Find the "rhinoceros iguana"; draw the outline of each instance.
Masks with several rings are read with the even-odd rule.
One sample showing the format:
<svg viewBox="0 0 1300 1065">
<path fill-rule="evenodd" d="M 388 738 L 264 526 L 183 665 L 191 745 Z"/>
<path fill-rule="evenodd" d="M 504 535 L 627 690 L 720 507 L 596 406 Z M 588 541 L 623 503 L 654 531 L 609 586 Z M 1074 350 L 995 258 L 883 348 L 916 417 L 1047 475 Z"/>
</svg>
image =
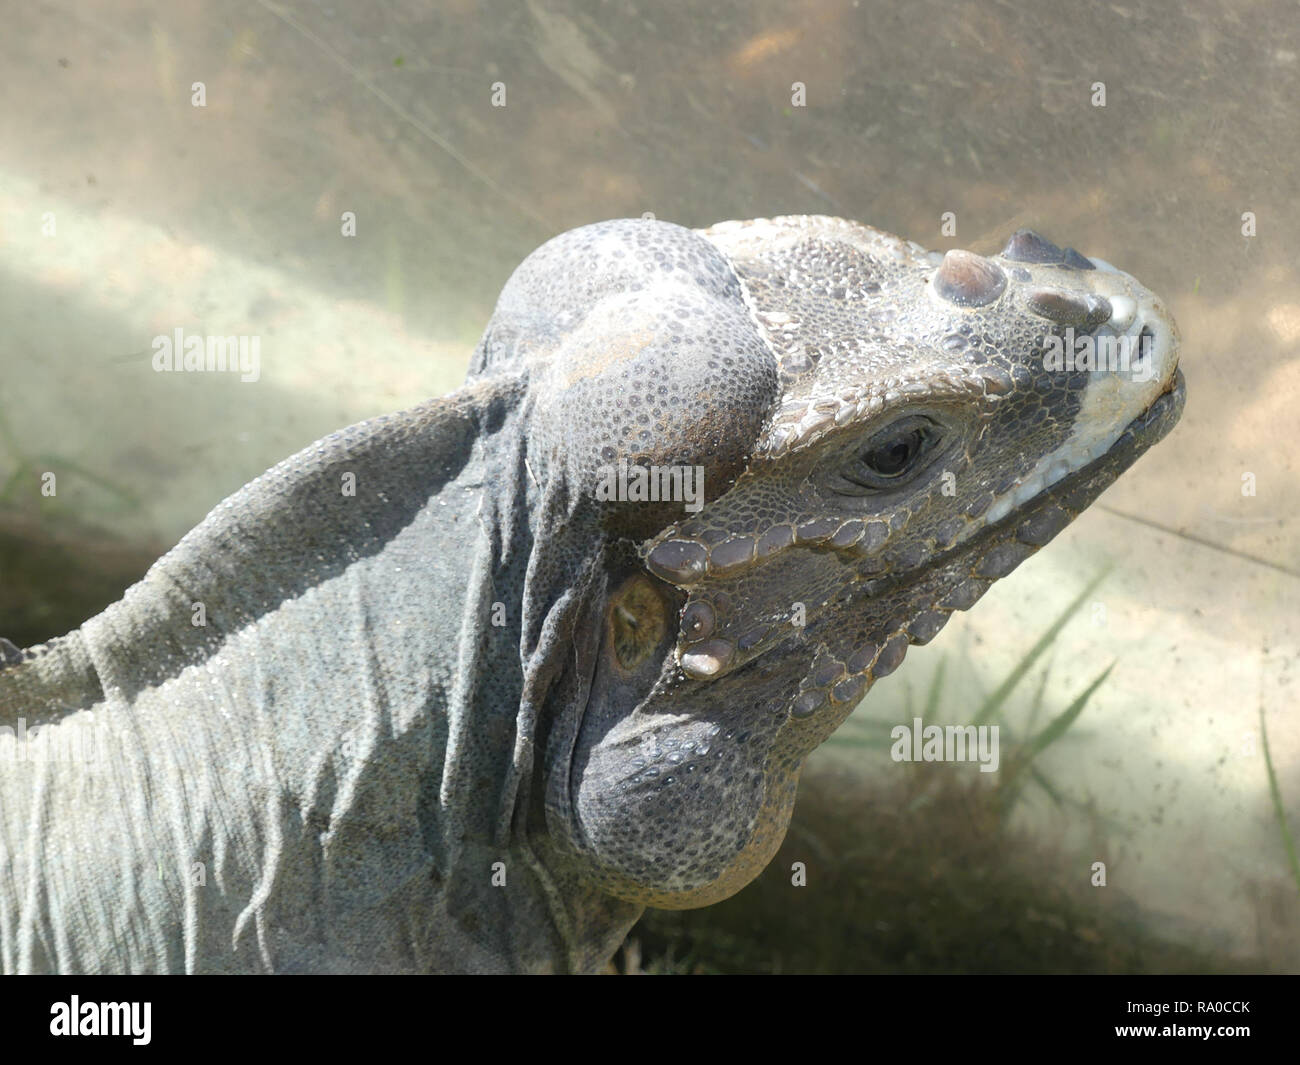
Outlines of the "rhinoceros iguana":
<svg viewBox="0 0 1300 1065">
<path fill-rule="evenodd" d="M 615 220 L 563 233 L 531 254 L 508 281 L 459 392 L 331 434 L 230 496 L 110 608 L 52 643 L 0 658 L 0 953 L 9 972 L 590 970 L 604 966 L 644 907 L 700 907 L 735 893 L 766 865 L 786 832 L 802 761 L 842 722 L 872 684 L 1060 530 L 1177 421 L 1184 401 L 1174 323 L 1156 298 L 1124 272 L 1020 230 L 997 256 L 935 252 L 850 221 L 791 216 L 691 230 L 656 220 Z"/>
</svg>

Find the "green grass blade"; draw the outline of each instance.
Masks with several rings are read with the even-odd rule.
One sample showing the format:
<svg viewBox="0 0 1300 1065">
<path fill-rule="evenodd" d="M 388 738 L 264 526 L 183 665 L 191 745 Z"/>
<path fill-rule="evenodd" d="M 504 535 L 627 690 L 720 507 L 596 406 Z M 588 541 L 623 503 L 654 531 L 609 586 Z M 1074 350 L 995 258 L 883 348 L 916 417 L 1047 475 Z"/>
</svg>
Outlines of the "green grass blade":
<svg viewBox="0 0 1300 1065">
<path fill-rule="evenodd" d="M 1060 739 L 1077 719 L 1098 687 L 1108 678 L 1117 662 L 1113 662 L 1081 692 L 1062 713 L 1056 716 L 1045 728 L 1027 741 L 1017 752 L 1009 764 L 1005 777 L 999 782 L 999 792 L 1004 814 L 1009 811 L 1019 792 L 1021 774 L 1030 769 L 1037 756 L 1050 745 Z M 1052 795 L 1052 790 L 1040 773 L 1039 783 Z"/>
<path fill-rule="evenodd" d="M 1064 799 L 1050 782 L 1037 767 L 1031 766 L 1029 770 L 1030 778 L 1040 786 L 1058 808 L 1064 808 Z"/>
<path fill-rule="evenodd" d="M 1026 729 L 1032 731 L 1044 706 L 1045 691 L 1052 667 L 1052 659 L 1049 659 L 1044 669 L 1034 694 L 1026 724 Z"/>
<path fill-rule="evenodd" d="M 46 468 L 62 469 L 77 475 L 114 497 L 122 504 L 138 509 L 141 505 L 140 500 L 130 491 L 110 478 L 89 469 L 73 460 L 55 454 L 43 454 L 38 457 Z"/>
<path fill-rule="evenodd" d="M 923 717 L 924 721 L 932 721 L 936 715 L 941 694 L 947 660 L 947 655 L 939 659 L 927 696 Z"/>
<path fill-rule="evenodd" d="M 891 736 L 894 725 L 888 722 L 876 720 L 859 716 L 855 713 L 845 720 L 838 730 L 829 737 L 826 743 L 831 746 L 868 748 L 888 750 L 894 741 Z"/>
<path fill-rule="evenodd" d="M 11 498 L 11 494 L 21 482 L 22 478 L 30 472 L 25 462 L 20 461 L 10 477 L 0 487 L 0 501 L 8 502 Z"/>
<path fill-rule="evenodd" d="M 973 723 L 978 725 L 987 723 L 1000 709 L 1007 697 L 1046 649 L 1051 645 L 1064 627 L 1110 572 L 1110 567 L 1106 567 L 1092 579 L 1045 632 L 989 697 L 976 715 Z"/>
<path fill-rule="evenodd" d="M 1299 892 L 1300 890 L 1300 858 L 1298 858 L 1295 841 L 1288 827 L 1279 786 L 1272 761 L 1262 704 L 1259 709 L 1259 713 L 1263 752 L 1265 760 L 1273 805 L 1292 874 Z"/>
<path fill-rule="evenodd" d="M 840 747 L 853 747 L 884 750 L 890 749 L 893 745 L 894 741 L 888 737 L 856 736 L 842 736 L 837 733 L 825 742 Z"/>
<path fill-rule="evenodd" d="M 4 413 L 0 409 L 0 443 L 3 443 L 9 451 L 16 455 L 21 455 L 21 449 Z"/>
<path fill-rule="evenodd" d="M 1079 716 L 1096 690 L 1109 676 L 1118 660 L 1114 660 L 1076 697 L 1074 701 L 1042 730 L 1025 744 L 1026 765 L 1050 745 L 1060 739 Z"/>
</svg>

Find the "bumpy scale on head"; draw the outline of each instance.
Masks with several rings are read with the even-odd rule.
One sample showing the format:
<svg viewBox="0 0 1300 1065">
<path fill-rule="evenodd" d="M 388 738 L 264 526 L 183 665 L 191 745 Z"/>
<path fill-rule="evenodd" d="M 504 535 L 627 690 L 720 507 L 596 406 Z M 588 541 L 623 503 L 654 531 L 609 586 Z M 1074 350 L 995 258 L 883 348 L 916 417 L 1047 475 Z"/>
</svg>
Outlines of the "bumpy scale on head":
<svg viewBox="0 0 1300 1065">
<path fill-rule="evenodd" d="M 775 396 L 777 377 L 771 353 L 755 330 L 733 269 L 718 249 L 687 228 L 651 220 L 622 220 L 585 227 L 559 236 L 534 253 L 510 279 L 476 362 L 485 373 L 519 361 L 522 336 L 527 335 L 538 399 L 529 450 L 539 476 L 554 462 L 562 463 L 570 488 L 594 499 L 599 481 L 623 466 L 701 468 L 704 500 L 712 500 L 726 490 L 743 469 Z M 679 499 L 651 502 L 615 500 L 601 512 L 614 531 L 633 537 L 648 537 L 687 512 Z"/>
</svg>

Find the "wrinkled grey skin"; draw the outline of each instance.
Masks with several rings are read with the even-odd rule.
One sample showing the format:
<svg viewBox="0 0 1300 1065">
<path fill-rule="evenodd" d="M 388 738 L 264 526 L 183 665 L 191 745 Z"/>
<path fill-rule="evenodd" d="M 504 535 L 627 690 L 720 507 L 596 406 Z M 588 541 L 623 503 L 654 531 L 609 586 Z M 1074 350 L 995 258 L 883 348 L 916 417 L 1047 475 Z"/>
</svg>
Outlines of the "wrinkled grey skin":
<svg viewBox="0 0 1300 1065">
<path fill-rule="evenodd" d="M 1071 520 L 1177 420 L 1183 403 L 1174 327 L 1158 300 L 1126 275 L 1023 231 L 991 260 L 956 251 L 942 257 L 853 222 L 800 216 L 693 231 L 659 221 L 614 221 L 567 232 L 529 256 L 507 284 L 460 392 L 332 434 L 226 499 L 117 603 L 69 635 L 16 656 L 0 673 L 0 725 L 82 740 L 88 761 L 39 760 L 35 741 L 0 735 L 0 766 L 0 956 L 7 972 L 591 970 L 604 966 L 644 905 L 697 907 L 734 893 L 761 870 L 785 834 L 802 760 L 841 723 L 869 686 Z M 1045 344 L 1069 326 L 1078 334 L 1146 332 L 1154 344 L 1143 374 L 1044 367 Z M 622 461 L 704 468 L 705 507 L 600 498 L 600 473 Z"/>
</svg>

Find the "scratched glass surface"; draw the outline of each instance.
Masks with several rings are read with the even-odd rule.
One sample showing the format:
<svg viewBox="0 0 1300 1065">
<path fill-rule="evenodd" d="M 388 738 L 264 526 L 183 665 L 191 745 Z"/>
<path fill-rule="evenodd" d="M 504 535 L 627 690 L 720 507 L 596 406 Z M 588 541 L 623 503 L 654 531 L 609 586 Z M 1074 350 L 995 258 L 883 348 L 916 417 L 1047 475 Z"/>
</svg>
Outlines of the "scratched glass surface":
<svg viewBox="0 0 1300 1065">
<path fill-rule="evenodd" d="M 67 631 L 101 608 L 228 493 L 328 431 L 454 389 L 509 271 L 544 239 L 585 222 L 646 214 L 688 225 L 801 212 L 848 216 L 935 248 L 993 252 L 1021 225 L 1121 266 L 1163 297 L 1181 326 L 1189 402 L 1181 424 L 1070 528 L 871 693 L 858 715 L 889 722 L 924 700 L 941 661 L 944 714 L 978 706 L 1091 577 L 1111 569 L 1006 705 L 1013 732 L 1050 660 L 1038 714 L 1045 724 L 1112 662 L 1117 663 L 1068 734 L 1043 753 L 1009 817 L 999 854 L 1032 852 L 1043 898 L 1061 889 L 1083 909 L 1035 909 L 992 888 L 973 913 L 1011 906 L 1022 926 L 1094 951 L 1079 967 L 1120 968 L 1110 938 L 1122 917 L 1158 942 L 1201 953 L 1170 966 L 1300 965 L 1300 886 L 1292 877 L 1262 754 L 1261 713 L 1292 834 L 1300 832 L 1300 716 L 1296 711 L 1300 605 L 1300 288 L 1296 100 L 1300 98 L 1300 29 L 1291 3 L 1162 5 L 722 2 L 695 13 L 636 3 L 473 2 L 167 4 L 3 3 L 0 60 L 0 632 L 22 646 Z M 805 782 L 851 780 L 876 813 L 933 802 L 936 819 L 960 817 L 960 805 L 909 783 L 881 749 L 830 743 L 811 758 Z M 259 380 L 153 372 L 151 338 L 176 329 L 261 337 Z M 792 860 L 844 871 L 855 846 L 878 873 L 891 861 L 872 826 L 829 828 L 797 810 L 789 842 L 759 883 L 788 884 Z M 785 912 L 826 906 L 826 921 L 860 920 L 860 936 L 886 938 L 909 917 L 844 873 L 833 912 L 810 886 Z M 721 906 L 643 932 L 650 945 L 726 918 Z M 939 850 L 901 894 L 928 899 L 946 874 Z M 944 967 L 943 940 L 928 963 L 880 954 L 879 966 Z M 39 494 L 43 472 L 58 473 L 57 497 Z M 344 213 L 355 212 L 356 238 L 340 239 Z M 1107 863 L 1107 887 L 1091 886 L 1095 861 Z M 818 964 L 853 969 L 853 954 Z"/>
</svg>

